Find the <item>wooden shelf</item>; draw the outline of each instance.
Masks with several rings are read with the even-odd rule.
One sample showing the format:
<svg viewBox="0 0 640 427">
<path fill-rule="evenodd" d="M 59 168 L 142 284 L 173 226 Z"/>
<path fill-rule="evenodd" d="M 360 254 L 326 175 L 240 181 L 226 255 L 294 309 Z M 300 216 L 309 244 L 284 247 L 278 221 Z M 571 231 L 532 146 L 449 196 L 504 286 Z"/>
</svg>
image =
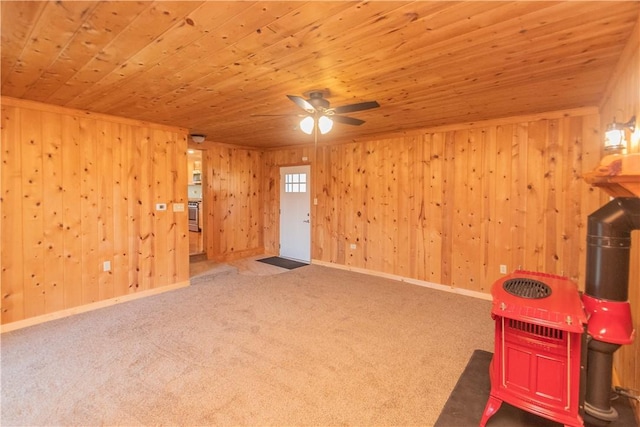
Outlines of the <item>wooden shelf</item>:
<svg viewBox="0 0 640 427">
<path fill-rule="evenodd" d="M 612 197 L 640 197 L 640 152 L 626 155 L 610 155 L 603 158 L 596 169 L 583 175 L 586 182 L 605 191 Z"/>
</svg>

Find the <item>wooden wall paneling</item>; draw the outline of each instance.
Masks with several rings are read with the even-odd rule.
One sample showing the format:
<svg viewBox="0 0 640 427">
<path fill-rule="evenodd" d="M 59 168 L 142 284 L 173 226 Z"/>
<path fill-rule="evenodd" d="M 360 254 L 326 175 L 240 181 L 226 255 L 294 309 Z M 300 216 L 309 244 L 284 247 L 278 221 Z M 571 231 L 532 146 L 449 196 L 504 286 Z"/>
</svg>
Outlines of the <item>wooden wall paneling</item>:
<svg viewBox="0 0 640 427">
<path fill-rule="evenodd" d="M 425 272 L 424 279 L 436 283 L 445 283 L 442 278 L 443 274 L 442 260 L 443 256 L 444 206 L 447 195 L 444 193 L 446 164 L 445 157 L 445 134 L 439 133 L 428 134 L 425 141 L 423 159 L 423 174 L 425 182 L 425 189 L 423 193 L 424 211 L 422 223 L 423 233 L 425 237 L 424 247 L 425 255 Z"/>
<path fill-rule="evenodd" d="M 152 166 L 154 145 L 151 139 L 149 129 L 139 127 L 134 130 L 134 138 L 140 146 L 140 157 L 138 160 L 140 164 L 139 184 L 140 189 L 139 198 L 139 205 L 137 211 L 137 217 L 140 223 L 139 234 L 139 271 L 138 278 L 139 290 L 147 290 L 151 288 L 152 278 L 155 274 L 154 267 L 154 210 L 153 204 L 154 200 L 153 184 L 154 180 Z"/>
<path fill-rule="evenodd" d="M 140 133 L 136 127 L 130 127 L 126 133 L 129 138 L 130 146 L 127 152 L 127 160 L 128 165 L 127 178 L 128 187 L 127 192 L 128 196 L 127 211 L 127 225 L 129 264 L 128 270 L 129 274 L 128 279 L 128 283 L 129 293 L 135 292 L 140 289 L 141 283 L 141 260 L 143 259 L 142 248 L 141 230 L 142 222 L 141 212 L 142 198 L 142 176 L 143 172 L 142 151 L 142 146 L 140 138 Z"/>
<path fill-rule="evenodd" d="M 336 238 L 336 250 L 335 255 L 337 262 L 344 265 L 346 260 L 347 245 L 347 238 L 349 230 L 346 229 L 347 225 L 347 216 L 351 214 L 344 207 L 352 196 L 349 192 L 351 190 L 347 187 L 350 183 L 348 173 L 348 151 L 351 144 L 339 146 L 334 159 L 334 163 L 336 166 L 335 174 L 337 187 L 335 193 L 335 207 L 334 214 L 337 220 L 334 224 L 336 226 L 335 230 Z"/>
<path fill-rule="evenodd" d="M 218 198 L 218 202 L 220 205 L 219 214 L 219 244 L 218 251 L 222 254 L 227 254 L 232 248 L 230 247 L 231 235 L 234 231 L 233 224 L 234 213 L 230 195 L 232 172 L 230 168 L 230 164 L 232 149 L 226 148 L 222 148 L 221 153 L 219 167 L 221 172 L 220 179 L 220 188 Z"/>
<path fill-rule="evenodd" d="M 251 200 L 251 210 L 253 225 L 252 235 L 256 236 L 256 240 L 253 241 L 253 246 L 257 248 L 264 248 L 264 237 L 262 232 L 263 226 L 263 218 L 261 214 L 263 209 L 262 198 L 262 187 L 261 185 L 263 172 L 263 153 L 259 152 L 254 152 L 252 169 Z M 311 206 L 313 206 L 313 190 L 315 182 L 314 175 L 314 167 L 312 163 L 311 168 L 311 184 L 309 188 L 311 198 Z M 314 221 L 312 208 L 310 212 L 311 221 Z"/>
<path fill-rule="evenodd" d="M 544 205 L 545 199 L 544 172 L 547 168 L 544 155 L 546 147 L 547 129 L 547 120 L 528 122 L 527 163 L 526 228 L 526 244 L 524 269 L 532 271 L 544 271 L 544 240 L 545 233 L 540 233 L 540 230 L 544 230 Z"/>
<path fill-rule="evenodd" d="M 329 230 L 330 212 L 329 195 L 331 178 L 329 174 L 330 168 L 330 162 L 329 149 L 326 147 L 317 147 L 314 166 L 314 182 L 312 187 L 314 192 L 314 197 L 318 199 L 318 204 L 312 207 L 314 214 L 312 220 L 312 259 L 327 260 L 327 252 L 325 242 L 329 242 Z M 366 258 L 366 246 L 363 239 L 361 240 L 363 258 Z M 268 251 L 268 236 L 265 234 L 265 247 Z M 269 206 L 268 200 L 264 203 L 264 209 Z M 265 228 L 267 226 L 269 219 L 265 217 Z M 364 165 L 362 165 L 361 174 L 364 173 Z M 366 219 L 366 211 L 363 211 L 364 218 Z"/>
<path fill-rule="evenodd" d="M 113 185 L 112 189 L 113 197 L 113 258 L 112 262 L 113 290 L 114 295 L 121 296 L 129 293 L 129 267 L 128 224 L 128 207 L 129 189 L 127 184 L 130 165 L 128 153 L 132 147 L 130 143 L 131 139 L 130 127 L 120 124 L 114 124 L 113 147 Z"/>
<path fill-rule="evenodd" d="M 98 168 L 98 156 L 96 134 L 96 122 L 91 119 L 79 119 L 79 136 L 81 152 L 81 183 L 80 187 L 81 195 L 80 207 L 81 217 L 82 259 L 82 302 L 85 304 L 98 301 L 99 297 L 98 276 L 100 268 L 98 230 L 97 221 L 99 213 L 98 208 L 98 176 L 101 172 Z"/>
<path fill-rule="evenodd" d="M 188 260 L 189 246 L 188 223 L 188 206 L 187 208 L 188 196 L 187 191 L 185 191 L 185 184 L 189 178 L 185 175 L 187 154 L 186 155 L 187 143 L 187 133 L 182 133 L 178 135 L 176 150 L 176 168 L 175 187 L 174 191 L 177 196 L 176 201 L 184 204 L 185 210 L 182 214 L 177 214 L 177 225 L 179 232 L 177 236 L 179 240 L 176 246 L 176 262 L 177 264 L 176 271 L 178 275 L 178 281 L 184 281 L 189 279 L 189 264 Z M 204 202 L 203 209 L 211 204 L 211 198 Z M 203 179 L 210 179 L 210 174 Z M 203 162 L 203 165 L 209 168 L 207 164 Z"/>
<path fill-rule="evenodd" d="M 338 222 L 337 205 L 337 200 L 339 189 L 337 179 L 337 160 L 338 146 L 330 146 L 327 148 L 328 156 L 327 197 L 327 228 L 329 238 L 324 249 L 326 253 L 325 259 L 330 262 L 337 262 L 337 249 L 338 245 L 337 238 L 337 226 Z"/>
<path fill-rule="evenodd" d="M 262 230 L 265 252 L 269 254 L 279 254 L 277 243 L 279 238 L 276 235 L 279 228 L 276 224 L 276 211 L 275 194 L 278 180 L 275 175 L 275 151 L 266 151 L 264 158 L 263 176 L 261 188 L 262 194 L 261 198 L 263 209 L 262 219 L 263 223 Z M 322 198 L 319 198 L 319 206 L 322 206 Z M 312 227 L 316 228 L 316 221 L 313 221 Z M 317 247 L 312 253 L 316 253 Z M 316 208 L 316 219 L 318 210 Z"/>
<path fill-rule="evenodd" d="M 398 170 L 398 157 L 399 148 L 396 144 L 398 140 L 393 140 L 385 142 L 381 148 L 382 156 L 380 160 L 383 167 L 379 169 L 382 174 L 378 182 L 381 188 L 381 208 L 383 212 L 382 220 L 380 224 L 382 235 L 382 254 L 383 264 L 382 271 L 389 273 L 393 273 L 397 266 L 397 259 L 398 245 L 402 243 L 397 240 L 398 224 L 398 216 L 396 198 L 398 190 L 397 180 Z"/>
<path fill-rule="evenodd" d="M 360 204 L 361 198 L 361 189 L 359 185 L 357 168 L 360 160 L 358 144 L 350 144 L 343 146 L 344 164 L 343 178 L 344 180 L 344 204 L 341 209 L 345 216 L 345 234 L 344 238 L 345 256 L 345 265 L 352 266 L 359 266 L 358 255 L 361 251 L 361 243 L 359 243 L 361 236 L 360 218 L 357 214 L 361 208 Z M 352 244 L 356 245 L 355 250 L 351 246 Z"/>
<path fill-rule="evenodd" d="M 261 221 L 259 198 L 259 192 L 255 188 L 260 181 L 258 177 L 260 173 L 259 167 L 261 159 L 260 152 L 251 150 L 246 150 L 245 156 L 246 168 L 244 179 L 243 198 L 243 209 L 246 213 L 245 218 L 245 248 L 252 250 L 261 249 L 263 248 L 260 229 Z M 309 178 L 309 185 L 307 189 L 310 195 L 311 187 L 311 173 Z"/>
<path fill-rule="evenodd" d="M 242 156 L 243 152 L 239 150 L 233 150 L 229 149 L 229 163 L 227 169 L 229 179 L 228 206 L 229 211 L 227 224 L 232 226 L 233 233 L 226 233 L 227 239 L 227 249 L 231 254 L 239 249 L 238 243 L 246 236 L 243 236 L 246 231 L 243 226 L 247 214 L 242 210 L 241 199 L 242 180 L 244 179 L 245 170 L 244 169 L 245 165 Z"/>
<path fill-rule="evenodd" d="M 335 182 L 333 161 L 335 157 L 335 146 L 324 147 L 325 159 L 325 179 L 323 182 L 323 210 L 325 214 L 324 218 L 325 230 L 325 239 L 323 243 L 323 252 L 324 256 L 322 259 L 326 261 L 334 262 L 335 249 L 334 244 L 335 240 L 334 235 L 334 231 L 336 220 L 334 216 L 335 202 L 335 193 L 337 186 Z"/>
<path fill-rule="evenodd" d="M 454 171 L 453 178 L 453 185 L 455 190 L 452 194 L 451 204 L 452 226 L 452 231 L 450 236 L 451 242 L 451 286 L 464 288 L 468 286 L 466 270 L 467 265 L 470 261 L 468 258 L 469 253 L 467 249 L 468 241 L 468 234 L 466 218 L 469 211 L 469 207 L 467 203 L 468 184 L 467 181 L 468 161 L 467 142 L 468 130 L 460 130 L 455 132 L 453 136 L 454 154 L 455 161 L 451 165 Z"/>
<path fill-rule="evenodd" d="M 214 185 L 217 180 L 216 175 L 216 164 L 214 163 L 213 148 L 209 147 L 202 151 L 203 159 L 203 180 L 202 184 L 203 212 L 203 225 L 205 232 L 203 236 L 203 249 L 209 259 L 214 259 L 214 253 L 213 242 L 217 235 L 218 231 L 214 223 L 214 211 L 216 204 L 216 194 L 214 189 Z M 191 232 L 188 230 L 187 235 Z"/>
<path fill-rule="evenodd" d="M 149 208 L 153 213 L 153 250 L 154 254 L 153 277 L 153 287 L 166 286 L 169 282 L 169 265 L 172 258 L 168 242 L 171 231 L 170 223 L 172 197 L 170 193 L 170 185 L 171 163 L 168 157 L 168 141 L 172 139 L 172 135 L 168 132 L 163 130 L 153 130 L 151 134 L 152 150 L 152 175 L 153 179 L 151 187 L 153 194 L 153 201 Z M 166 211 L 160 211 L 155 208 L 158 203 L 166 204 Z"/>
<path fill-rule="evenodd" d="M 74 116 L 62 115 L 62 168 L 64 237 L 63 259 L 64 277 L 64 308 L 71 308 L 80 306 L 83 302 L 82 234 L 82 213 L 81 209 L 82 197 L 82 178 L 83 174 L 82 153 L 80 134 L 80 120 Z"/>
<path fill-rule="evenodd" d="M 407 157 L 406 183 L 409 187 L 407 196 L 407 221 L 406 254 L 408 271 L 406 271 L 405 276 L 410 277 L 426 277 L 425 268 L 426 264 L 424 247 L 426 240 L 424 222 L 424 217 L 426 213 L 424 193 L 428 192 L 428 188 L 425 184 L 424 173 L 428 160 L 424 160 L 425 144 L 423 142 L 423 135 L 410 137 L 408 142 Z"/>
<path fill-rule="evenodd" d="M 395 202 L 393 204 L 395 207 L 397 223 L 396 226 L 397 233 L 395 239 L 395 255 L 396 259 L 394 271 L 398 274 L 407 277 L 410 273 L 410 255 L 409 251 L 410 219 L 411 214 L 410 205 L 410 199 L 415 196 L 412 191 L 414 189 L 412 182 L 415 177 L 409 173 L 409 160 L 412 155 L 412 151 L 415 146 L 413 139 L 399 139 L 400 147 L 396 164 Z"/>
<path fill-rule="evenodd" d="M 494 235 L 494 242 L 491 249 L 495 254 L 493 260 L 495 263 L 493 268 L 499 268 L 500 265 L 506 265 L 508 271 L 514 270 L 516 266 L 511 265 L 511 243 L 512 229 L 511 229 L 513 209 L 510 200 L 511 196 L 512 182 L 514 178 L 512 167 L 512 140 L 513 130 L 512 125 L 503 125 L 497 127 L 495 135 L 496 142 L 495 147 L 495 193 L 493 194 L 495 198 Z"/>
<path fill-rule="evenodd" d="M 581 196 L 587 186 L 582 177 L 582 164 L 583 152 L 582 148 L 585 143 L 582 136 L 583 132 L 583 117 L 571 117 L 567 118 L 562 139 L 562 146 L 565 150 L 566 165 L 565 169 L 565 187 L 563 191 L 564 216 L 561 235 L 563 250 L 562 269 L 564 275 L 577 283 L 580 275 L 580 268 L 574 258 L 580 258 L 581 236 L 581 230 L 586 226 L 586 217 L 581 208 Z"/>
<path fill-rule="evenodd" d="M 43 194 L 44 188 L 43 165 L 43 141 L 40 111 L 27 110 L 21 116 L 22 138 L 22 153 L 21 157 L 23 204 L 23 254 L 22 259 L 25 265 L 22 282 L 24 287 L 24 312 L 27 317 L 45 314 L 45 297 L 46 289 L 44 279 L 44 217 Z"/>
<path fill-rule="evenodd" d="M 364 177 L 366 180 L 366 208 L 367 234 L 363 237 L 366 243 L 365 252 L 365 268 L 381 271 L 381 267 L 383 263 L 382 238 L 380 222 L 382 213 L 382 202 L 381 183 L 383 179 L 379 157 L 380 158 L 382 154 L 377 153 L 381 148 L 379 143 L 375 141 L 366 143 L 365 151 L 366 155 L 365 166 L 366 175 Z M 339 193 L 341 188 L 335 188 L 335 193 Z"/>
<path fill-rule="evenodd" d="M 608 123 L 612 122 L 614 118 L 619 122 L 628 120 L 632 115 L 640 118 L 640 19 L 638 19 L 617 66 L 603 97 L 600 109 L 601 120 L 599 130 L 603 132 Z M 623 386 L 635 390 L 640 389 L 640 341 L 637 337 L 631 345 L 622 346 L 614 355 L 614 368 Z M 630 255 L 629 288 L 629 301 L 631 306 L 634 330 L 640 330 L 640 264 L 640 232 L 633 230 Z M 640 153 L 640 126 L 636 125 L 636 129 L 631 136 L 627 152 L 632 153 Z M 604 205 L 607 199 L 602 190 L 596 189 L 600 196 L 600 206 Z M 640 409 L 636 404 L 636 418 L 640 424 Z M 589 166 L 586 170 L 592 170 L 597 163 Z M 587 215 L 596 210 L 591 206 Z"/>
<path fill-rule="evenodd" d="M 482 239 L 486 222 L 483 212 L 484 197 L 482 184 L 484 177 L 485 130 L 481 128 L 470 130 L 468 138 L 467 149 L 469 155 L 468 172 L 468 185 L 467 190 L 468 194 L 467 203 L 475 207 L 470 209 L 467 215 L 467 220 L 469 236 L 469 255 L 468 272 L 469 276 L 467 280 L 471 289 L 480 291 L 482 286 L 480 278 L 487 262 L 484 251 L 482 249 Z M 472 259 L 475 253 L 477 257 L 475 263 Z"/>
<path fill-rule="evenodd" d="M 581 186 L 580 200 L 581 212 L 578 242 L 579 243 L 578 270 L 579 271 L 577 281 L 580 290 L 584 290 L 585 283 L 586 261 L 587 220 L 589 215 L 606 203 L 607 197 L 605 192 L 584 182 Z M 597 166 L 601 158 L 602 142 L 600 129 L 601 123 L 599 115 L 586 115 L 582 119 L 582 123 L 581 136 L 582 134 L 581 168 L 580 175 L 590 171 Z"/>
<path fill-rule="evenodd" d="M 26 107 L 5 97 L 3 101 L 2 132 L 3 143 L 2 156 L 2 226 L 5 231 L 0 238 L 2 242 L 3 324 L 69 310 L 84 304 L 99 302 L 136 290 L 142 285 L 148 288 L 168 284 L 166 271 L 169 265 L 181 261 L 182 281 L 188 279 L 188 246 L 184 246 L 184 260 L 178 261 L 174 246 L 167 237 L 162 245 L 163 269 L 159 275 L 155 275 L 152 263 L 159 249 L 153 238 L 160 228 L 153 228 L 152 220 L 154 195 L 150 186 L 155 175 L 165 180 L 157 185 L 164 190 L 164 197 L 170 197 L 167 187 L 173 173 L 169 167 L 166 149 L 153 160 L 152 142 L 166 146 L 167 140 L 177 140 L 175 133 L 160 130 L 149 142 L 150 128 L 132 125 L 118 119 L 96 118 L 69 110 L 33 103 Z M 111 261 L 111 272 L 102 271 L 104 261 Z M 186 192 L 186 176 L 180 190 Z M 184 226 L 186 230 L 186 213 L 182 213 Z M 181 143 L 186 147 L 186 134 Z M 5 248 L 14 248 L 9 255 Z M 157 280 L 164 273 L 164 281 Z M 17 251 L 15 242 L 21 242 Z"/>
<path fill-rule="evenodd" d="M 456 195 L 455 166 L 456 157 L 455 132 L 446 132 L 444 138 L 443 174 L 442 177 L 443 181 L 442 188 L 443 197 L 442 202 L 442 224 L 441 273 L 442 283 L 451 286 L 453 278 L 453 249 L 452 245 L 454 233 L 454 221 Z"/>
<path fill-rule="evenodd" d="M 320 191 L 322 187 L 322 178 L 324 173 L 323 168 L 323 154 L 321 149 L 315 147 L 313 151 L 311 162 L 311 184 L 310 189 L 311 205 L 310 209 L 311 221 L 311 237 L 310 260 L 318 259 L 321 248 L 318 244 L 318 236 L 322 233 L 320 225 L 319 217 L 321 213 L 319 206 L 322 201 L 322 197 L 320 197 Z M 263 245 L 266 249 L 268 242 L 266 235 L 263 234 Z M 263 211 L 268 210 L 268 202 L 263 204 Z M 267 224 L 263 222 L 263 230 Z M 266 158 L 268 154 L 265 153 L 262 155 Z M 263 166 L 263 175 L 266 168 Z M 264 214 L 261 219 L 265 220 Z M 264 161 L 263 165 L 267 165 Z M 261 181 L 264 183 L 264 179 Z M 264 196 L 261 200 L 264 200 Z"/>
<path fill-rule="evenodd" d="M 556 119 L 548 121 L 547 141 L 544 156 L 545 171 L 544 176 L 544 189 L 543 191 L 546 196 L 544 218 L 544 225 L 546 233 L 546 237 L 543 248 L 544 255 L 543 266 L 543 271 L 551 273 L 560 274 L 559 267 L 561 255 L 558 246 L 558 235 L 560 230 L 559 221 L 561 215 L 559 203 L 559 195 L 562 191 L 562 180 L 563 170 L 557 164 L 562 164 L 561 153 L 559 146 L 560 121 Z"/>
<path fill-rule="evenodd" d="M 271 203 L 264 203 L 272 197 L 279 197 L 276 186 L 279 179 L 279 163 L 286 154 L 266 152 L 265 157 L 257 150 L 231 147 L 218 144 L 210 144 L 205 151 L 206 176 L 203 189 L 203 197 L 206 201 L 204 214 L 207 254 L 208 258 L 224 260 L 274 251 L 279 253 L 276 233 L 279 229 L 274 223 L 279 217 L 276 210 L 280 207 L 274 198 Z M 260 208 L 264 204 L 267 210 Z"/>
<path fill-rule="evenodd" d="M 24 305 L 25 301 L 24 278 L 24 248 L 25 242 L 23 234 L 23 204 L 27 203 L 23 197 L 22 140 L 22 111 L 14 107 L 2 106 L 1 115 L 1 155 L 0 182 L 2 187 L 0 227 L 2 227 L 1 237 L 0 258 L 2 262 L 0 273 L 1 297 L 0 302 L 2 323 L 7 323 L 23 318 L 25 312 Z"/>
<path fill-rule="evenodd" d="M 496 247 L 496 237 L 498 228 L 497 223 L 499 218 L 497 210 L 498 208 L 497 184 L 501 178 L 497 161 L 499 157 L 493 153 L 497 153 L 497 134 L 499 127 L 495 126 L 486 127 L 486 139 L 482 150 L 487 154 L 484 163 L 483 193 L 482 214 L 485 222 L 484 233 L 481 237 L 484 255 L 485 263 L 483 270 L 480 277 L 480 284 L 479 289 L 486 293 L 490 292 L 493 283 L 497 277 L 501 260 L 498 259 Z M 513 268 L 508 264 L 508 268 Z"/>
<path fill-rule="evenodd" d="M 509 269 L 513 270 L 521 266 L 525 265 L 526 255 L 526 236 L 527 184 L 527 171 L 528 167 L 527 148 L 528 128 L 526 123 L 516 123 L 512 125 L 512 162 L 513 178 L 510 192 L 512 228 L 510 246 L 512 249 L 511 257 L 507 265 Z M 497 279 L 496 273 L 499 271 L 497 264 L 492 267 L 493 278 Z"/>
<path fill-rule="evenodd" d="M 167 216 L 168 220 L 167 245 L 170 254 L 167 269 L 167 283 L 175 283 L 188 279 L 189 272 L 180 267 L 186 264 L 180 261 L 180 254 L 189 253 L 188 239 L 186 235 L 188 219 L 187 192 L 187 157 L 186 152 L 187 142 L 183 135 L 172 133 L 166 142 L 167 161 L 166 165 L 167 191 Z M 184 212 L 174 212 L 175 203 L 182 203 L 184 207 Z M 204 223 L 204 218 L 199 219 Z"/>
<path fill-rule="evenodd" d="M 97 218 L 98 246 L 97 251 L 98 263 L 97 267 L 98 273 L 98 300 L 104 300 L 115 296 L 114 288 L 113 265 L 110 271 L 104 271 L 104 261 L 113 264 L 114 243 L 114 155 L 113 150 L 115 134 L 113 122 L 96 121 L 97 150 L 96 159 L 97 203 Z"/>
<path fill-rule="evenodd" d="M 64 300 L 64 264 L 63 260 L 64 250 L 64 211 L 63 194 L 64 190 L 62 173 L 63 165 L 62 125 L 60 116 L 47 112 L 42 112 L 43 160 L 42 170 L 44 178 L 43 182 L 44 232 L 44 279 L 45 301 L 45 314 L 61 310 L 65 307 Z"/>
</svg>

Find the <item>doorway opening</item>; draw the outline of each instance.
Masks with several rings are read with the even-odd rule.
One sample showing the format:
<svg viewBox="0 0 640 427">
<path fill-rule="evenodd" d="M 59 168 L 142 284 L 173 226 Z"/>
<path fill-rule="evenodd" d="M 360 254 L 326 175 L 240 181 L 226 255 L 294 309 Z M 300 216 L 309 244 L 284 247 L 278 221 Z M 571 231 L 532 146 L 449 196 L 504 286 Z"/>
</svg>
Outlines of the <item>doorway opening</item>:
<svg viewBox="0 0 640 427">
<path fill-rule="evenodd" d="M 202 179 L 203 175 L 202 164 L 203 153 L 202 150 L 188 149 L 187 153 L 188 189 L 189 247 L 189 255 L 198 255 L 204 253 L 204 232 L 203 227 L 204 223 L 202 215 L 203 209 Z"/>
</svg>

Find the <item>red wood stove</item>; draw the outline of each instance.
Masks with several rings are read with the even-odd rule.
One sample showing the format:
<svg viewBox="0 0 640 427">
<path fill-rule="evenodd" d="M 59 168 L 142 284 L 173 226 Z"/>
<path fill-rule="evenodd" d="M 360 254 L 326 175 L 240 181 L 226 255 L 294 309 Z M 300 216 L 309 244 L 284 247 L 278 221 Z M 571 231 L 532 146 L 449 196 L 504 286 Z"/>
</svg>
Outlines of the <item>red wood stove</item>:
<svg viewBox="0 0 640 427">
<path fill-rule="evenodd" d="M 490 417 L 496 413 L 503 402 L 557 422 L 572 426 L 584 426 L 580 411 L 580 392 L 584 326 L 587 322 L 576 284 L 564 277 L 534 272 L 516 271 L 495 282 L 492 288 L 493 305 L 491 314 L 495 322 L 495 352 L 490 366 L 491 392 L 480 425 L 484 427 Z"/>
</svg>

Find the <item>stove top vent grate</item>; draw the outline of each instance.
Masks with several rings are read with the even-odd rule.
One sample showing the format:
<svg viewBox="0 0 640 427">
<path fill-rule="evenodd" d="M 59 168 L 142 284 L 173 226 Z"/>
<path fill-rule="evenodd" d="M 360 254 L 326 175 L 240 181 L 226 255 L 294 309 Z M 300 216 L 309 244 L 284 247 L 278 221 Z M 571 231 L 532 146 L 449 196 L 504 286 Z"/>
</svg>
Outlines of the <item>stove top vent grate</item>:
<svg viewBox="0 0 640 427">
<path fill-rule="evenodd" d="M 542 282 L 528 278 L 513 278 L 504 282 L 503 289 L 510 294 L 519 297 L 531 299 L 540 299 L 545 298 L 551 295 L 552 289 L 546 284 Z"/>
</svg>

